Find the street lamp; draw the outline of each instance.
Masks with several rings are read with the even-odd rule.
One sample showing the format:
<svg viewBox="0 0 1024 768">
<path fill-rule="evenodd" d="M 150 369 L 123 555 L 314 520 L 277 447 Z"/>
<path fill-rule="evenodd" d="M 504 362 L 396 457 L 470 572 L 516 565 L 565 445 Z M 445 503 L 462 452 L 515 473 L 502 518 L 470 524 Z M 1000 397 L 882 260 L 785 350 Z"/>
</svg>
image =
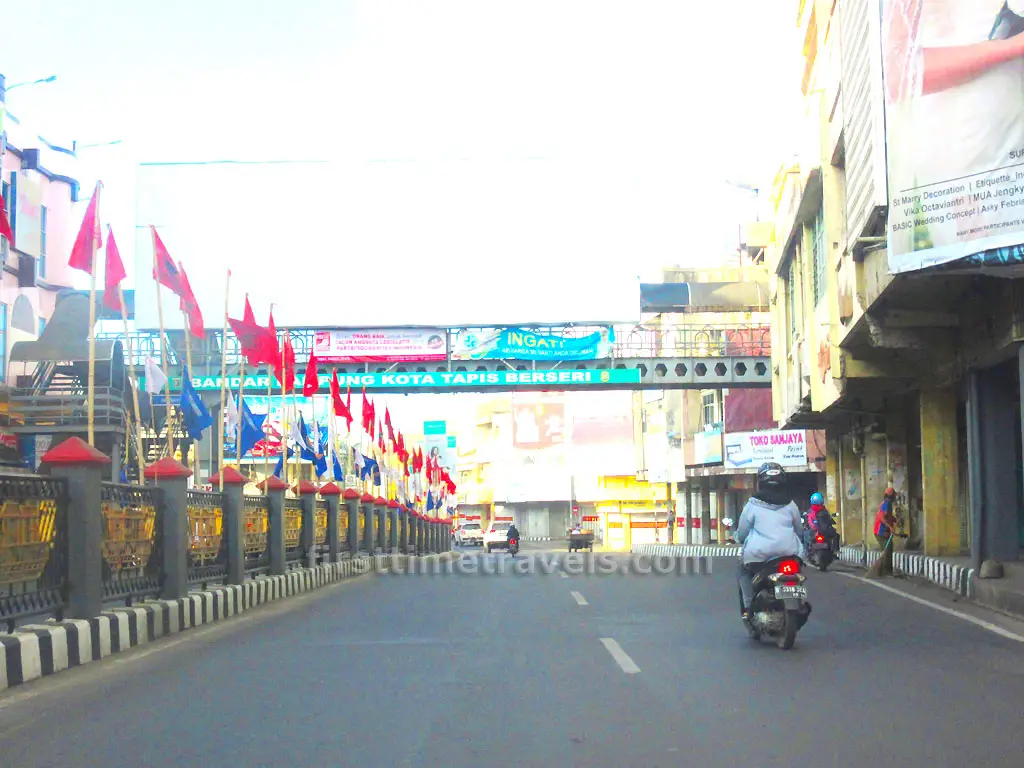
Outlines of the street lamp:
<svg viewBox="0 0 1024 768">
<path fill-rule="evenodd" d="M 7 86 L 5 90 L 9 91 L 19 87 L 41 84 L 52 83 L 57 79 L 57 75 L 51 75 L 51 76 L 32 81 L 27 81 Z"/>
</svg>

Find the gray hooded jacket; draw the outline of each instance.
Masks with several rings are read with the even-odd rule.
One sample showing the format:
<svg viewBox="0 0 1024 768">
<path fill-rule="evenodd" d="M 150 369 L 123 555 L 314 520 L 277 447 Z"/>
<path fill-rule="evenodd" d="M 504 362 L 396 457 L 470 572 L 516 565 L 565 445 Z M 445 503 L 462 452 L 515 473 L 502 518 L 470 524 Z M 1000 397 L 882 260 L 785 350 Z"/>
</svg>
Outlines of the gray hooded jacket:
<svg viewBox="0 0 1024 768">
<path fill-rule="evenodd" d="M 743 564 L 766 561 L 783 556 L 804 556 L 803 544 L 800 535 L 802 525 L 797 505 L 793 501 L 781 506 L 772 504 L 752 496 L 747 502 L 741 514 L 736 532 L 735 538 L 742 546 Z"/>
</svg>

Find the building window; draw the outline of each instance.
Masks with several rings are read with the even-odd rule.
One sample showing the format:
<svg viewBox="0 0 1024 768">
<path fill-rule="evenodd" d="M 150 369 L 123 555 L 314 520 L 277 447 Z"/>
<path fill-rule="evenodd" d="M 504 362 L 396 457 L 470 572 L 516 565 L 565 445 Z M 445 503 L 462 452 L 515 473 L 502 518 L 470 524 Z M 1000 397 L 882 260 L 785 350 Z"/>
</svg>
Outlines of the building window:
<svg viewBox="0 0 1024 768">
<path fill-rule="evenodd" d="M 786 293 L 787 303 L 787 312 L 789 319 L 790 335 L 791 341 L 796 338 L 798 324 L 797 323 L 797 280 L 796 257 L 794 253 L 790 260 L 788 269 Z"/>
<path fill-rule="evenodd" d="M 7 336 L 7 305 L 0 302 L 0 381 L 4 381 L 6 372 Z"/>
<path fill-rule="evenodd" d="M 718 390 L 704 390 L 702 393 L 702 419 L 704 428 L 718 424 L 721 420 L 719 417 L 719 411 Z"/>
<path fill-rule="evenodd" d="M 0 191 L 4 202 L 4 206 L 13 232 L 14 226 L 14 218 L 12 213 L 11 194 L 11 188 L 8 182 L 0 180 Z M 6 237 L 0 236 L 0 266 L 6 263 L 9 256 L 9 250 L 10 246 Z"/>
<path fill-rule="evenodd" d="M 813 300 L 816 308 L 826 291 L 826 270 L 827 256 L 825 246 L 823 209 L 819 209 L 812 228 L 813 289 Z"/>
<path fill-rule="evenodd" d="M 46 279 L 47 233 L 47 208 L 44 206 L 40 206 L 40 242 L 39 257 L 37 262 L 38 278 Z"/>
</svg>

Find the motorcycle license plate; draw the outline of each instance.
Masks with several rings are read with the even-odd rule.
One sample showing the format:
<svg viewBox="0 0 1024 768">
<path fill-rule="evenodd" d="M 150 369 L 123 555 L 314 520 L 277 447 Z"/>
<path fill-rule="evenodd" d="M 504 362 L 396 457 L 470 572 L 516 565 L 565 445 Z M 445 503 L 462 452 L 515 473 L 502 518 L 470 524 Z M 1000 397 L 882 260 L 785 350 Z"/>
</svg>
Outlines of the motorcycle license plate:
<svg viewBox="0 0 1024 768">
<path fill-rule="evenodd" d="M 776 599 L 793 598 L 800 598 L 802 599 L 807 597 L 807 591 L 805 587 L 799 586 L 777 585 L 775 588 L 775 595 Z"/>
</svg>

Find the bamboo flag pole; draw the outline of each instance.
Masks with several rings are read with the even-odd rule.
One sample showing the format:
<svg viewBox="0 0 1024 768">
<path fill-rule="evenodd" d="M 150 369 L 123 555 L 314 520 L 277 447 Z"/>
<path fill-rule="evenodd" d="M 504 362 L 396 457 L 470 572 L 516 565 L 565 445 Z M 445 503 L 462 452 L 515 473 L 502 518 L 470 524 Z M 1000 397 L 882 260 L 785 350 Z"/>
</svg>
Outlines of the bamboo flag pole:
<svg viewBox="0 0 1024 768">
<path fill-rule="evenodd" d="M 287 378 L 285 351 L 284 342 L 281 346 L 282 365 L 281 372 L 281 385 L 282 439 L 281 443 L 282 457 L 282 465 L 283 479 L 287 484 L 289 480 L 289 458 L 287 441 L 288 439 L 288 418 L 287 401 L 285 385 Z"/>
<path fill-rule="evenodd" d="M 236 465 L 239 471 L 241 471 L 242 448 L 242 433 L 243 419 L 242 417 L 244 404 L 243 399 L 243 394 L 245 375 L 245 355 L 240 353 L 241 358 L 239 380 L 237 410 L 238 416 L 236 428 Z"/>
<path fill-rule="evenodd" d="M 133 348 L 125 308 L 124 291 L 119 283 L 118 290 L 125 336 L 127 356 L 129 361 L 128 368 L 133 397 L 133 403 L 136 426 L 135 432 L 139 482 L 141 483 L 143 479 L 144 464 L 143 443 L 141 431 L 143 426 L 142 422 L 137 379 L 134 364 Z"/>
<path fill-rule="evenodd" d="M 96 357 L 95 342 L 96 306 L 96 282 L 95 267 L 96 257 L 95 240 L 89 244 L 90 252 L 90 287 L 88 345 L 87 433 L 89 445 L 95 447 L 95 377 Z M 95 190 L 96 205 L 94 211 L 97 219 L 99 215 L 99 207 L 102 182 L 98 181 Z"/>
<path fill-rule="evenodd" d="M 191 324 L 189 319 L 187 313 L 183 313 L 185 333 L 186 355 L 186 362 L 190 377 L 194 372 L 191 350 L 191 344 L 190 340 L 192 333 Z M 190 456 L 193 474 L 192 480 L 197 483 L 199 479 L 199 466 L 198 462 L 199 444 L 197 440 L 192 440 L 190 448 Z"/>
<path fill-rule="evenodd" d="M 269 453 L 267 449 L 268 424 L 272 397 L 272 383 L 273 379 L 270 367 L 268 365 L 267 374 L 267 412 L 268 418 L 264 419 L 263 429 L 264 435 L 264 475 L 265 479 L 270 476 Z M 272 315 L 274 304 L 270 303 L 270 315 Z"/>
<path fill-rule="evenodd" d="M 168 454 L 173 457 L 174 452 L 173 443 L 173 435 L 171 417 L 171 406 L 167 357 L 167 347 L 168 341 L 165 331 L 162 304 L 162 295 L 161 284 L 157 280 L 156 289 L 156 294 L 161 345 L 161 362 L 162 370 L 165 380 L 164 384 L 165 406 L 165 422 L 167 429 Z M 158 262 L 156 242 L 156 228 L 151 226 L 153 246 L 154 275 L 158 275 Z"/>
<path fill-rule="evenodd" d="M 218 449 L 218 458 L 217 465 L 218 473 L 222 472 L 224 463 L 225 426 L 224 422 L 226 405 L 227 385 L 227 337 L 231 270 L 227 269 L 225 292 L 225 307 L 222 334 L 222 346 L 220 400 L 219 416 L 220 422 L 220 437 Z M 241 418 L 240 409 L 237 409 L 240 422 Z"/>
</svg>

